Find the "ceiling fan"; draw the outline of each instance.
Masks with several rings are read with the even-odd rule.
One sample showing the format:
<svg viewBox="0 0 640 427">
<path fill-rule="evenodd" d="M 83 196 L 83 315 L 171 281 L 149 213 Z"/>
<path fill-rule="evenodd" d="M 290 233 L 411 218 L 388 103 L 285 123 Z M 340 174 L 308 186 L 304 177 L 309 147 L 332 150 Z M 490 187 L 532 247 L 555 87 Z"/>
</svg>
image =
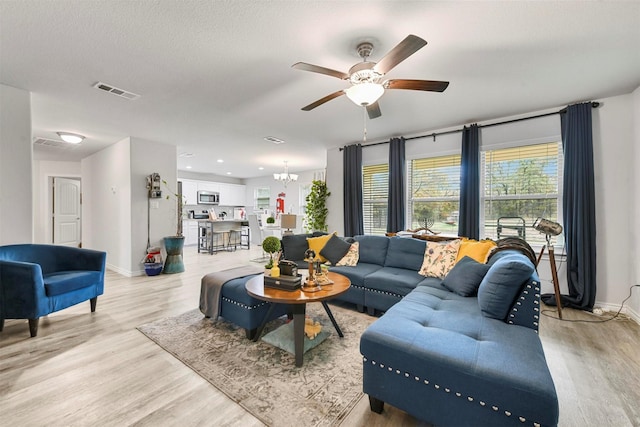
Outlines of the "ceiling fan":
<svg viewBox="0 0 640 427">
<path fill-rule="evenodd" d="M 372 43 L 366 42 L 360 43 L 357 47 L 358 55 L 363 58 L 363 62 L 358 63 L 351 67 L 347 73 L 303 62 L 296 63 L 291 67 L 301 70 L 314 72 L 349 81 L 352 85 L 348 88 L 334 92 L 302 108 L 305 111 L 309 111 L 327 102 L 340 96 L 345 95 L 357 105 L 365 107 L 370 120 L 381 116 L 378 100 L 384 93 L 385 89 L 400 89 L 443 92 L 450 83 L 445 81 L 395 79 L 383 80 L 384 76 L 396 66 L 427 44 L 426 40 L 414 35 L 409 35 L 389 52 L 378 63 L 367 61 L 373 49 Z"/>
</svg>

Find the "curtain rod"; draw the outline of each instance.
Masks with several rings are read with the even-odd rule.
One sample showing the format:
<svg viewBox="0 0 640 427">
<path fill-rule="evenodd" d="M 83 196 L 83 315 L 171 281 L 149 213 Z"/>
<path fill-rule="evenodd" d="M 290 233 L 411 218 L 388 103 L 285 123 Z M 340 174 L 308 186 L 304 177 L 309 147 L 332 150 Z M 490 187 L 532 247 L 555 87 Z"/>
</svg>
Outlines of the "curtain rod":
<svg viewBox="0 0 640 427">
<path fill-rule="evenodd" d="M 522 121 L 544 117 L 553 115 L 566 113 L 567 108 L 564 108 L 559 111 L 541 114 L 498 122 L 484 125 L 478 125 L 479 128 L 490 127 L 498 125 L 508 124 Z M 458 129 L 447 131 L 428 134 L 405 138 L 405 141 L 433 137 L 434 142 L 438 136 L 462 132 L 464 128 Z M 389 143 L 389 141 L 383 141 L 367 144 L 363 144 L 362 147 L 365 148 Z M 601 104 L 598 102 L 591 102 L 592 108 L 597 108 Z M 343 151 L 344 147 L 340 147 L 339 151 Z"/>
</svg>

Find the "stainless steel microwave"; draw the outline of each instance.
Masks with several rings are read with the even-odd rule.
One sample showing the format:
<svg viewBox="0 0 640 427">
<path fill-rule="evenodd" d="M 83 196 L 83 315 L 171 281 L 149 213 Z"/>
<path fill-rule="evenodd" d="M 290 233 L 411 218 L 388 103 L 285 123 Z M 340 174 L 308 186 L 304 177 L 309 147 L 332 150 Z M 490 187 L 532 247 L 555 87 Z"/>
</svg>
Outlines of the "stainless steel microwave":
<svg viewBox="0 0 640 427">
<path fill-rule="evenodd" d="M 197 204 L 218 205 L 219 203 L 219 193 L 215 192 L 203 191 L 198 191 L 197 194 Z"/>
</svg>

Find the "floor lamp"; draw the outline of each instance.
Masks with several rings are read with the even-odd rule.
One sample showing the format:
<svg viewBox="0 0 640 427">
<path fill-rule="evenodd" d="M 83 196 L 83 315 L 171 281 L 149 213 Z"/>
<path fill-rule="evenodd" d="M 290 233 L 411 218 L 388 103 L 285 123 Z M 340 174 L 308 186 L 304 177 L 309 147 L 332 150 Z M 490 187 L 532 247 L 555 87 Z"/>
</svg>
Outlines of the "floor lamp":
<svg viewBox="0 0 640 427">
<path fill-rule="evenodd" d="M 555 297 L 559 318 L 562 319 L 562 308 L 558 277 L 556 265 L 554 248 L 550 242 L 552 236 L 556 236 L 562 233 L 562 227 L 559 223 L 541 218 L 537 218 L 533 225 L 534 229 L 546 234 L 546 246 L 542 247 L 537 260 L 537 265 L 539 265 L 545 249 L 546 247 L 549 254 L 550 267 L 554 289 Z"/>
</svg>

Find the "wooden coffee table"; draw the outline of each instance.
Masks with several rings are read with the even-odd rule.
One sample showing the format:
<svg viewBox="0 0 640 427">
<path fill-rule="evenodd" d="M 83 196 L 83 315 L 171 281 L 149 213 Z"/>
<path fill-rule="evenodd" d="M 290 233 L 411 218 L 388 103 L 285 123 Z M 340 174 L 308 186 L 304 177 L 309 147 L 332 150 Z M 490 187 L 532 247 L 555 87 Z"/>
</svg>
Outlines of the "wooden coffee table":
<svg viewBox="0 0 640 427">
<path fill-rule="evenodd" d="M 343 334 L 338 325 L 326 301 L 346 292 L 350 287 L 350 280 L 346 277 L 337 273 L 329 272 L 327 277 L 335 283 L 328 285 L 324 285 L 321 290 L 313 292 L 305 292 L 303 288 L 292 291 L 288 291 L 271 288 L 264 286 L 264 275 L 259 275 L 249 280 L 245 285 L 248 294 L 255 298 L 273 303 L 257 331 L 253 341 L 257 341 L 260 337 L 275 304 L 286 304 L 292 306 L 294 328 L 295 366 L 300 367 L 303 363 L 305 312 L 307 303 L 318 302 L 322 304 L 338 335 L 342 338 Z"/>
</svg>

